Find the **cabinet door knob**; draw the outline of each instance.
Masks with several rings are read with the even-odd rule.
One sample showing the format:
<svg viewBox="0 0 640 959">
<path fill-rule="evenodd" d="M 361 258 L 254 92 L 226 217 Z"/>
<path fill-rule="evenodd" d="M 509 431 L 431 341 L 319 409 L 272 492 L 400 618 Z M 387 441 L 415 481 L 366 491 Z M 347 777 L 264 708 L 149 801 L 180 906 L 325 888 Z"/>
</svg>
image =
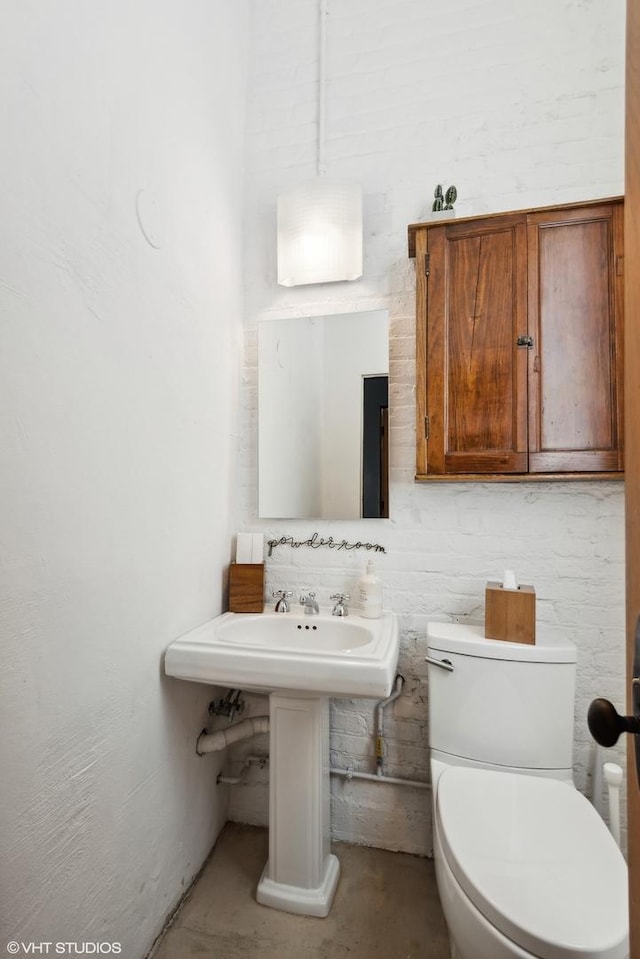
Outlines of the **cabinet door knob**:
<svg viewBox="0 0 640 959">
<path fill-rule="evenodd" d="M 533 337 L 526 335 L 519 335 L 517 338 L 517 347 L 525 347 L 529 349 L 533 348 Z"/>
</svg>

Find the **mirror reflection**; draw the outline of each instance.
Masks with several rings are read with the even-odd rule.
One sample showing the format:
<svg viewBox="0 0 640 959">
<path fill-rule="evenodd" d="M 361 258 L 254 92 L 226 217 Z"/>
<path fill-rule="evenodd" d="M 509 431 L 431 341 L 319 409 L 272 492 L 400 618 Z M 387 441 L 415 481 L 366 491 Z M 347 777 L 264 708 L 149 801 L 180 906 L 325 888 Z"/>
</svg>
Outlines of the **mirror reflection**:
<svg viewBox="0 0 640 959">
<path fill-rule="evenodd" d="M 318 518 L 335 519 L 376 518 L 388 516 L 388 310 L 380 310 L 346 314 L 266 320 L 258 325 L 258 515 L 262 518 Z"/>
</svg>

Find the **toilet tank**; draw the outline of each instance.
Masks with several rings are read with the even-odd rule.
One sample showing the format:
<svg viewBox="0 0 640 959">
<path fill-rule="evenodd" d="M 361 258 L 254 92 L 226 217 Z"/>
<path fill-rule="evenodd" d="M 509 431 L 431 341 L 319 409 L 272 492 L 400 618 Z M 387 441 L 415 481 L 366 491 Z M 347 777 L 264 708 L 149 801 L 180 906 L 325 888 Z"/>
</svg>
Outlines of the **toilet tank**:
<svg viewBox="0 0 640 959">
<path fill-rule="evenodd" d="M 544 633 L 534 645 L 497 641 L 484 638 L 483 628 L 449 623 L 429 623 L 427 629 L 428 655 L 437 660 L 448 660 L 453 667 L 451 671 L 429 664 L 429 741 L 431 749 L 472 762 L 534 770 L 567 770 L 572 766 L 576 656 L 576 646 L 565 640 L 544 639 Z"/>
</svg>

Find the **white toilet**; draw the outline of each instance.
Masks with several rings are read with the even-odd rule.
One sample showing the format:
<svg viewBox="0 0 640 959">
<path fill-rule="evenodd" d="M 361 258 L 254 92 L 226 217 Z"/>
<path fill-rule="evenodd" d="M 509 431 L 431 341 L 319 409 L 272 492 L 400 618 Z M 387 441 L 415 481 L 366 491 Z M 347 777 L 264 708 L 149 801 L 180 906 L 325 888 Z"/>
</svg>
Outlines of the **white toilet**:
<svg viewBox="0 0 640 959">
<path fill-rule="evenodd" d="M 487 640 L 481 628 L 432 622 L 428 626 L 429 708 L 435 866 L 438 888 L 456 959 L 625 959 L 629 956 L 627 866 L 607 827 L 588 800 L 572 786 L 572 763 L 576 649 L 571 643 L 540 640 L 534 645 Z"/>
</svg>

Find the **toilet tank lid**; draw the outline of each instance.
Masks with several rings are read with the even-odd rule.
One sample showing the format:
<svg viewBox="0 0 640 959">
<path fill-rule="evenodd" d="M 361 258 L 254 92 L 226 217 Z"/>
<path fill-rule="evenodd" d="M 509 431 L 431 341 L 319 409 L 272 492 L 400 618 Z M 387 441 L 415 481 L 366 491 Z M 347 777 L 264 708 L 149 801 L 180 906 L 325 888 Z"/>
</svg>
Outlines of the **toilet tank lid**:
<svg viewBox="0 0 640 959">
<path fill-rule="evenodd" d="M 515 661 L 576 663 L 576 647 L 571 641 L 546 634 L 542 629 L 537 630 L 536 644 L 499 641 L 486 638 L 482 627 L 456 623 L 428 622 L 427 627 L 427 637 L 429 649 L 485 658 Z"/>
</svg>

